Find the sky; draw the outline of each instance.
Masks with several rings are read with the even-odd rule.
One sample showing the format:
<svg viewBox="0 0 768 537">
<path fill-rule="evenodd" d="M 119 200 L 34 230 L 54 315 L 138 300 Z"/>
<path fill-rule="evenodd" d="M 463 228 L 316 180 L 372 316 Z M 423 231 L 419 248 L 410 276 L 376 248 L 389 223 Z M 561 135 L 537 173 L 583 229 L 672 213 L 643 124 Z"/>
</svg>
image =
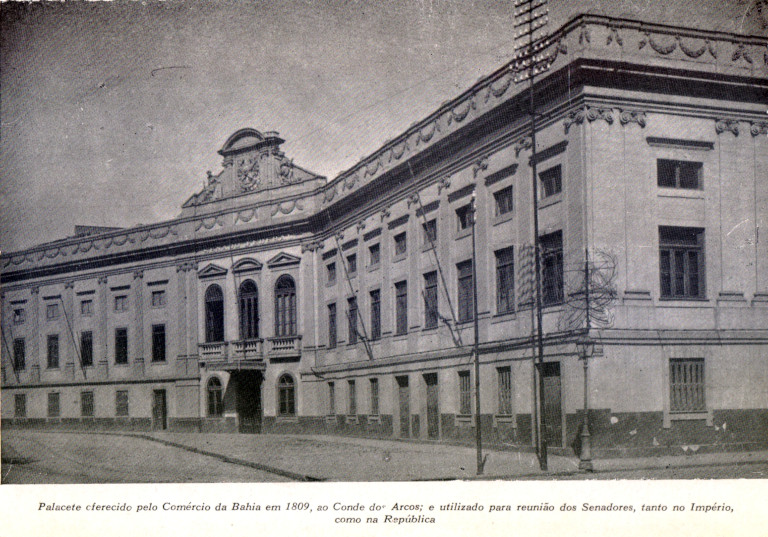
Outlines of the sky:
<svg viewBox="0 0 768 537">
<path fill-rule="evenodd" d="M 279 132 L 286 141 L 282 148 L 298 165 L 331 179 L 485 76 L 512 58 L 513 0 L 376 0 L 190 1 L 155 1 L 0 3 L 0 252 L 12 251 L 72 235 L 75 224 L 127 227 L 176 218 L 184 201 L 202 187 L 208 169 L 218 174 L 222 158 L 216 153 L 230 134 L 243 127 Z M 550 27 L 554 30 L 578 12 L 584 12 L 701 26 L 716 30 L 766 34 L 754 0 L 699 0 L 695 2 L 644 0 L 550 0 Z"/>
</svg>

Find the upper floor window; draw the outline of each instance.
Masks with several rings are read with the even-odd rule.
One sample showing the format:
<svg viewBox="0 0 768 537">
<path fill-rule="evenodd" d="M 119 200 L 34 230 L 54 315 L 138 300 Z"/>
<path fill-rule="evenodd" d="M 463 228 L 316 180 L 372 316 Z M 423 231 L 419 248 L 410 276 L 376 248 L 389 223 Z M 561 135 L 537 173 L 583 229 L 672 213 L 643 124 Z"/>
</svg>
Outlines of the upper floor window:
<svg viewBox="0 0 768 537">
<path fill-rule="evenodd" d="M 423 229 L 424 245 L 428 247 L 435 245 L 437 241 L 437 230 L 436 219 L 431 219 L 422 225 Z"/>
<path fill-rule="evenodd" d="M 394 252 L 395 256 L 405 255 L 407 248 L 407 237 L 405 232 L 403 232 L 394 236 Z"/>
<path fill-rule="evenodd" d="M 47 340 L 47 367 L 50 369 L 54 369 L 59 367 L 59 335 L 48 335 Z"/>
<path fill-rule="evenodd" d="M 368 251 L 369 249 L 369 266 L 377 266 L 380 262 L 380 246 L 378 242 L 369 246 Z"/>
<path fill-rule="evenodd" d="M 25 340 L 22 338 L 16 338 L 13 342 L 13 366 L 15 371 L 21 371 L 25 369 Z"/>
<path fill-rule="evenodd" d="M 564 295 L 563 252 L 562 231 L 558 231 L 540 237 L 542 276 L 542 304 L 546 306 L 563 303 Z"/>
<path fill-rule="evenodd" d="M 381 336 L 381 301 L 380 290 L 377 289 L 370 292 L 371 310 L 371 340 L 379 340 Z"/>
<path fill-rule="evenodd" d="M 115 364 L 128 364 L 128 333 L 127 328 L 117 328 L 115 331 Z"/>
<path fill-rule="evenodd" d="M 663 187 L 683 189 L 701 189 L 702 162 L 693 162 L 663 159 L 657 159 L 657 179 L 659 187 Z"/>
<path fill-rule="evenodd" d="M 159 324 L 155 325 L 152 325 L 152 362 L 164 362 L 166 359 L 166 332 L 164 324 Z"/>
<path fill-rule="evenodd" d="M 59 303 L 50 303 L 52 304 L 47 304 L 46 309 L 46 320 L 54 320 L 58 318 L 60 314 L 59 311 Z"/>
<path fill-rule="evenodd" d="M 425 328 L 435 328 L 438 324 L 438 301 L 437 272 L 433 271 L 428 273 L 424 274 L 424 296 L 425 318 Z"/>
<path fill-rule="evenodd" d="M 472 224 L 472 212 L 471 203 L 463 206 L 456 209 L 457 223 L 457 227 L 458 231 L 467 230 Z"/>
<path fill-rule="evenodd" d="M 395 334 L 399 335 L 407 333 L 408 326 L 407 313 L 407 281 L 396 282 L 395 286 L 396 302 L 395 307 L 395 319 L 396 321 Z"/>
<path fill-rule="evenodd" d="M 295 395 L 295 382 L 292 376 L 288 374 L 284 374 L 279 378 L 278 385 L 278 411 L 280 416 L 293 416 L 296 414 Z"/>
<path fill-rule="evenodd" d="M 296 295 L 296 289 L 294 279 L 287 275 L 283 275 L 277 281 L 275 287 L 275 336 L 295 336 L 297 332 Z"/>
<path fill-rule="evenodd" d="M 335 348 L 337 345 L 337 319 L 336 304 L 334 303 L 328 305 L 328 328 L 329 332 L 328 337 L 328 348 Z"/>
<path fill-rule="evenodd" d="M 705 296 L 704 281 L 704 230 L 699 228 L 659 226 L 661 297 L 666 298 L 700 298 Z"/>
<path fill-rule="evenodd" d="M 474 307 L 472 262 L 471 260 L 457 264 L 458 301 L 458 322 L 464 322 L 471 321 L 474 317 Z"/>
<path fill-rule="evenodd" d="M 89 316 L 93 315 L 93 299 L 85 299 L 80 302 L 80 312 L 82 316 Z"/>
<path fill-rule="evenodd" d="M 495 216 L 501 216 L 513 212 L 513 186 L 509 186 L 494 193 L 495 211 Z"/>
<path fill-rule="evenodd" d="M 356 254 L 351 254 L 346 257 L 347 262 L 348 274 L 350 275 L 354 275 L 357 271 L 357 261 Z"/>
<path fill-rule="evenodd" d="M 559 193 L 562 191 L 562 175 L 561 166 L 557 165 L 544 171 L 539 174 L 541 189 L 540 197 L 543 199 Z"/>
<path fill-rule="evenodd" d="M 336 266 L 335 262 L 332 262 L 326 265 L 327 281 L 330 285 L 336 282 Z"/>
<path fill-rule="evenodd" d="M 353 344 L 357 343 L 358 336 L 357 325 L 358 310 L 356 297 L 348 298 L 348 340 L 349 344 Z"/>
<path fill-rule="evenodd" d="M 205 341 L 209 343 L 214 342 L 220 342 L 224 341 L 224 302 L 222 289 L 219 285 L 213 284 L 207 288 L 205 295 Z"/>
<path fill-rule="evenodd" d="M 165 290 L 157 290 L 152 292 L 151 297 L 151 306 L 158 308 L 166 306 L 166 294 Z"/>
<path fill-rule="evenodd" d="M 255 283 L 251 280 L 246 280 L 240 285 L 239 292 L 240 334 L 240 340 L 249 340 L 259 338 L 259 319 L 258 296 L 258 289 Z"/>
<path fill-rule="evenodd" d="M 128 299 L 127 295 L 119 295 L 114 297 L 114 310 L 117 312 L 124 312 L 128 310 Z"/>
<path fill-rule="evenodd" d="M 16 324 L 20 324 L 24 323 L 26 318 L 25 313 L 25 309 L 23 308 L 15 308 L 13 311 L 13 323 Z"/>
<path fill-rule="evenodd" d="M 91 331 L 81 331 L 80 352 L 81 362 L 83 367 L 88 367 L 93 365 L 93 336 Z"/>
<path fill-rule="evenodd" d="M 497 305 L 497 314 L 509 313 L 514 311 L 514 251 L 512 246 L 495 252 L 496 264 L 496 283 Z"/>
</svg>

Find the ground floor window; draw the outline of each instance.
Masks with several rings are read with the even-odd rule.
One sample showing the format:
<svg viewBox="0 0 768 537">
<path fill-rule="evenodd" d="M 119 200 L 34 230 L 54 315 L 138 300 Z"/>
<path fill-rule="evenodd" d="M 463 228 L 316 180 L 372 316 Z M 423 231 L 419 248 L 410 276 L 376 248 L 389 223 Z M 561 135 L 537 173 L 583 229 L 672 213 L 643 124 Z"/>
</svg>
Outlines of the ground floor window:
<svg viewBox="0 0 768 537">
<path fill-rule="evenodd" d="M 336 415 L 335 404 L 335 386 L 334 382 L 329 382 L 328 384 L 329 392 L 328 390 L 329 398 L 329 410 L 328 415 Z"/>
<path fill-rule="evenodd" d="M 220 417 L 223 413 L 223 391 L 221 382 L 217 377 L 213 377 L 208 381 L 207 388 L 208 415 L 212 417 Z"/>
<path fill-rule="evenodd" d="M 91 391 L 81 392 L 81 417 L 94 417 L 94 393 Z"/>
<path fill-rule="evenodd" d="M 47 413 L 48 417 L 60 417 L 60 394 L 57 392 L 53 392 L 48 394 L 47 407 Z"/>
<path fill-rule="evenodd" d="M 379 385 L 378 378 L 371 378 L 370 381 L 371 412 L 371 415 L 378 416 L 380 412 L 379 407 Z"/>
<path fill-rule="evenodd" d="M 279 416 L 295 416 L 296 412 L 295 405 L 295 382 L 292 376 L 288 374 L 283 374 L 278 381 Z"/>
<path fill-rule="evenodd" d="M 459 371 L 459 414 L 466 415 L 471 415 L 471 388 L 470 375 L 469 371 Z"/>
<path fill-rule="evenodd" d="M 354 380 L 348 380 L 348 386 L 349 390 L 348 393 L 349 397 L 348 408 L 348 415 L 357 415 L 357 408 L 356 401 L 357 403 L 356 392 L 356 384 Z"/>
<path fill-rule="evenodd" d="M 129 392 L 126 390 L 116 390 L 116 416 L 120 417 L 129 416 Z"/>
<path fill-rule="evenodd" d="M 670 411 L 674 413 L 706 412 L 705 387 L 704 358 L 694 358 L 692 359 L 670 359 Z"/>
<path fill-rule="evenodd" d="M 512 415 L 512 398 L 511 375 L 511 368 L 508 366 L 497 368 L 498 378 L 498 413 L 501 415 Z"/>
<path fill-rule="evenodd" d="M 14 409 L 14 416 L 17 418 L 25 418 L 27 414 L 26 405 L 26 394 L 15 394 L 14 399 L 15 408 Z"/>
</svg>

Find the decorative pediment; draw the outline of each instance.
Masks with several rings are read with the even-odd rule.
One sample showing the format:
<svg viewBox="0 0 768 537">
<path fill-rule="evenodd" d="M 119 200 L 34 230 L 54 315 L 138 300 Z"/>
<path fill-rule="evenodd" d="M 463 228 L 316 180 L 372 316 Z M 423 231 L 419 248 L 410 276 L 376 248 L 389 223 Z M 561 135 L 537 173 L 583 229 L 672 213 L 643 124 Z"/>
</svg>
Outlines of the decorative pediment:
<svg viewBox="0 0 768 537">
<path fill-rule="evenodd" d="M 214 264 L 209 264 L 197 272 L 200 279 L 207 278 L 218 277 L 222 277 L 227 274 L 227 269 Z"/>
<path fill-rule="evenodd" d="M 301 260 L 300 258 L 284 252 L 281 252 L 267 262 L 268 267 L 273 268 L 283 267 L 297 265 L 299 264 Z"/>
<path fill-rule="evenodd" d="M 257 260 L 250 258 L 244 258 L 239 260 L 233 265 L 232 270 L 235 274 L 260 271 L 263 265 L 262 263 Z"/>
<path fill-rule="evenodd" d="M 225 155 L 250 149 L 262 145 L 279 145 L 285 141 L 278 137 L 277 132 L 270 132 L 262 133 L 253 128 L 245 128 L 239 130 L 230 136 L 219 151 L 220 155 Z"/>
</svg>

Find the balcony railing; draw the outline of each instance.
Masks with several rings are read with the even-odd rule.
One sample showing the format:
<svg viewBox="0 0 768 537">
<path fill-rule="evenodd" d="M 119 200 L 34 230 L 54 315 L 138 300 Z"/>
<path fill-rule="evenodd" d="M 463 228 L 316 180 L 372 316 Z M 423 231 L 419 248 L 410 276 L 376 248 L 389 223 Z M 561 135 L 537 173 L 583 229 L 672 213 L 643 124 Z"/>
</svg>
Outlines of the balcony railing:
<svg viewBox="0 0 768 537">
<path fill-rule="evenodd" d="M 222 364 L 234 364 L 246 362 L 261 362 L 266 358 L 276 358 L 297 357 L 301 355 L 301 336 L 284 336 L 265 339 L 240 340 L 228 342 L 201 343 L 199 346 L 200 358 L 202 362 Z"/>
<path fill-rule="evenodd" d="M 213 342 L 211 343 L 202 343 L 199 345 L 200 351 L 200 356 L 202 361 L 226 361 L 228 354 L 228 342 Z"/>
<path fill-rule="evenodd" d="M 267 352 L 269 356 L 283 357 L 290 356 L 299 356 L 301 352 L 301 336 L 285 336 L 269 338 L 267 339 L 268 345 Z"/>
<path fill-rule="evenodd" d="M 234 356 L 236 359 L 247 360 L 259 360 L 263 359 L 263 339 L 251 339 L 249 340 L 242 340 L 233 342 Z"/>
</svg>

